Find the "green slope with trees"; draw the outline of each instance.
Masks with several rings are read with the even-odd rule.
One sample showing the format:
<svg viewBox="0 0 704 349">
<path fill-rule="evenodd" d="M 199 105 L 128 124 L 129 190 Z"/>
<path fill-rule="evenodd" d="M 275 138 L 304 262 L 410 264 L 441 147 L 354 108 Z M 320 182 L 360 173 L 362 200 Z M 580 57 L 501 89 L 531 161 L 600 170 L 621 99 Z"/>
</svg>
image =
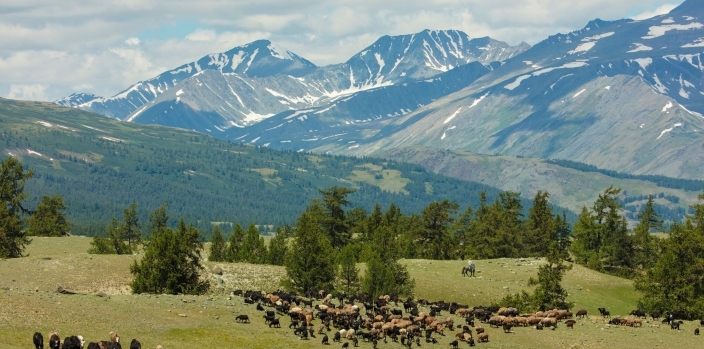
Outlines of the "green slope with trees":
<svg viewBox="0 0 704 349">
<path fill-rule="evenodd" d="M 278 151 L 263 147 L 245 146 L 235 140 L 228 142 L 185 130 L 121 122 L 90 113 L 45 103 L 0 99 L 0 142 L 1 158 L 14 157 L 21 161 L 26 169 L 33 169 L 34 177 L 26 183 L 27 207 L 37 207 L 42 196 L 60 195 L 63 199 L 71 234 L 90 235 L 103 232 L 113 218 L 122 216 L 123 210 L 135 202 L 139 204 L 137 215 L 142 222 L 147 222 L 147 215 L 168 201 L 170 214 L 192 223 L 203 232 L 202 237 L 209 240 L 211 222 L 249 223 L 280 225 L 294 222 L 312 199 L 318 195 L 318 189 L 336 186 L 357 189 L 348 199 L 356 207 L 371 211 L 377 202 L 386 207 L 393 202 L 404 212 L 419 212 L 430 202 L 448 199 L 464 207 L 477 204 L 480 192 L 485 191 L 490 198 L 498 197 L 498 190 L 486 185 L 444 177 L 424 171 L 420 166 L 379 159 L 342 157 Z M 525 208 L 529 200 L 521 199 Z"/>
</svg>

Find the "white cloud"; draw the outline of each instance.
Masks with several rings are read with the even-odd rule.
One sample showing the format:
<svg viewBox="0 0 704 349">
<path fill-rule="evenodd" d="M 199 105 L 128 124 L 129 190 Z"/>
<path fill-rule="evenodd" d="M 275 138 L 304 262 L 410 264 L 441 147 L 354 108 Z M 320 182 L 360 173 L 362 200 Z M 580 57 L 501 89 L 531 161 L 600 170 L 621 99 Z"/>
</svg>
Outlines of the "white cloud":
<svg viewBox="0 0 704 349">
<path fill-rule="evenodd" d="M 670 3 L 666 4 L 665 4 L 658 7 L 654 10 L 648 11 L 643 12 L 635 16 L 633 16 L 633 19 L 638 20 L 642 20 L 669 13 L 673 9 L 678 6 L 678 4 Z"/>
<path fill-rule="evenodd" d="M 135 37 L 132 37 L 128 38 L 125 42 L 126 45 L 135 46 L 139 45 L 141 42 L 141 40 L 139 38 Z"/>
<path fill-rule="evenodd" d="M 319 65 L 343 62 L 383 35 L 395 35 L 419 32 L 424 29 L 460 29 L 474 37 L 489 36 L 515 45 L 523 41 L 534 44 L 550 35 L 582 28 L 588 21 L 597 18 L 612 20 L 639 13 L 638 17 L 660 14 L 673 8 L 672 0 L 542 0 L 538 1 L 508 0 L 243 0 L 224 2 L 220 0 L 181 1 L 145 0 L 98 1 L 66 0 L 60 2 L 41 0 L 5 0 L 0 4 L 0 70 L 0 95 L 20 96 L 21 86 L 45 86 L 42 99 L 54 99 L 76 92 L 90 92 L 107 96 L 115 94 L 133 83 L 150 78 L 163 71 L 197 59 L 209 53 L 221 52 L 258 39 L 269 39 Z"/>
<path fill-rule="evenodd" d="M 46 94 L 47 86 L 42 84 L 20 85 L 14 85 L 10 85 L 9 94 L 8 92 L 7 98 L 13 99 L 28 100 L 33 100 L 46 101 L 48 97 Z"/>
<path fill-rule="evenodd" d="M 189 41 L 214 41 L 217 36 L 216 32 L 214 30 L 198 29 L 196 31 L 187 35 L 186 35 L 185 39 Z"/>
</svg>

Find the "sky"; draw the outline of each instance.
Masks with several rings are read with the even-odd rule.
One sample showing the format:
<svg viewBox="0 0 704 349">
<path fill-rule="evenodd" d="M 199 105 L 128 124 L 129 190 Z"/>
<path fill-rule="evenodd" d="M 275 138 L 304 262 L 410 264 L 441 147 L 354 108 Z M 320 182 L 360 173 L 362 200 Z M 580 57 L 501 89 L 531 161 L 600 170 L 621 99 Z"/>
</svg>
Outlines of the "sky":
<svg viewBox="0 0 704 349">
<path fill-rule="evenodd" d="M 349 0 L 102 0 L 3 0 L 0 4 L 0 97 L 17 99 L 51 101 L 80 91 L 111 97 L 133 84 L 211 53 L 222 52 L 258 39 L 268 39 L 318 65 L 342 63 L 382 36 L 416 33 L 426 29 L 455 29 L 464 31 L 471 37 L 488 36 L 515 45 L 524 41 L 532 45 L 552 35 L 581 29 L 592 19 L 614 20 L 624 18 L 643 19 L 668 12 L 679 4 L 678 0 Z"/>
</svg>

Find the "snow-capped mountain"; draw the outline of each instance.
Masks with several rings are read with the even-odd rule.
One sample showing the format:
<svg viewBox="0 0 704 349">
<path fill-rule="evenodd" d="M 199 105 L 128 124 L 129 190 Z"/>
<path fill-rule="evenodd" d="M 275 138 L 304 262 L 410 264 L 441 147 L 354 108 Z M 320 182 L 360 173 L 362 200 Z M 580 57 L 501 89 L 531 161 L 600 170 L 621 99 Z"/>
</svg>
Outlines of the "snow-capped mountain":
<svg viewBox="0 0 704 349">
<path fill-rule="evenodd" d="M 89 110 L 128 121 L 186 128 L 214 134 L 232 128 L 242 128 L 283 112 L 331 106 L 339 100 L 360 92 L 426 79 L 471 62 L 491 63 L 495 60 L 507 59 L 529 48 L 527 44 L 513 46 L 488 38 L 470 39 L 465 33 L 458 31 L 425 31 L 416 34 L 383 37 L 344 63 L 319 68 L 290 51 L 278 49 L 269 41 L 259 41 L 219 54 L 214 54 L 164 73 L 154 78 L 134 85 L 115 96 L 108 98 L 97 98 L 81 103 L 63 104 Z M 382 109 L 389 107 L 407 113 L 440 97 L 435 93 L 429 93 L 414 104 L 402 103 L 395 107 L 393 100 L 387 100 Z M 366 110 L 368 117 L 387 114 L 381 110 Z"/>
<path fill-rule="evenodd" d="M 257 78 L 286 74 L 290 76 L 302 76 L 316 69 L 315 65 L 307 60 L 287 50 L 277 47 L 268 40 L 259 40 L 243 46 L 234 48 L 226 52 L 207 55 L 197 61 L 185 64 L 151 79 L 137 83 L 114 96 L 107 98 L 96 97 L 92 99 L 83 99 L 83 103 L 76 104 L 70 96 L 55 102 L 59 104 L 76 107 L 119 119 L 125 119 L 139 110 L 144 110 L 146 105 L 162 94 L 172 89 L 184 80 L 208 71 L 216 71 L 221 74 L 235 74 L 242 77 Z M 90 94 L 74 94 L 73 96 Z"/>
<path fill-rule="evenodd" d="M 501 154 L 545 158 L 559 158 L 588 163 L 599 167 L 640 174 L 657 174 L 677 177 L 702 178 L 704 171 L 704 23 L 704 8 L 694 0 L 688 0 L 668 14 L 641 21 L 625 20 L 610 22 L 595 20 L 582 29 L 571 33 L 552 36 L 475 81 L 465 89 L 449 95 L 413 112 L 390 121 L 371 136 L 352 138 L 345 137 L 309 145 L 303 149 L 348 154 L 382 154 L 386 150 L 420 145 L 433 148 L 458 149 L 487 154 Z M 350 149 L 347 142 L 354 142 L 356 148 Z"/>
<path fill-rule="evenodd" d="M 68 96 L 54 101 L 53 103 L 67 107 L 77 107 L 85 104 L 89 102 L 102 97 L 89 93 L 74 93 Z"/>
</svg>

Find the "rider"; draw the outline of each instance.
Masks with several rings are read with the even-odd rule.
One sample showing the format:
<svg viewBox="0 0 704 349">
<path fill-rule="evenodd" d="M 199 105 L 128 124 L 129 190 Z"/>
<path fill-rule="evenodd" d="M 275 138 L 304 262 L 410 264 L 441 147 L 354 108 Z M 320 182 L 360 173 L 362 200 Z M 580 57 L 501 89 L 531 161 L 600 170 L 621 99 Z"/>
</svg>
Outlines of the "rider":
<svg viewBox="0 0 704 349">
<path fill-rule="evenodd" d="M 475 268 L 474 264 L 471 259 L 469 261 L 468 259 L 468 264 L 470 275 L 468 276 L 473 277 L 474 277 Z"/>
</svg>

